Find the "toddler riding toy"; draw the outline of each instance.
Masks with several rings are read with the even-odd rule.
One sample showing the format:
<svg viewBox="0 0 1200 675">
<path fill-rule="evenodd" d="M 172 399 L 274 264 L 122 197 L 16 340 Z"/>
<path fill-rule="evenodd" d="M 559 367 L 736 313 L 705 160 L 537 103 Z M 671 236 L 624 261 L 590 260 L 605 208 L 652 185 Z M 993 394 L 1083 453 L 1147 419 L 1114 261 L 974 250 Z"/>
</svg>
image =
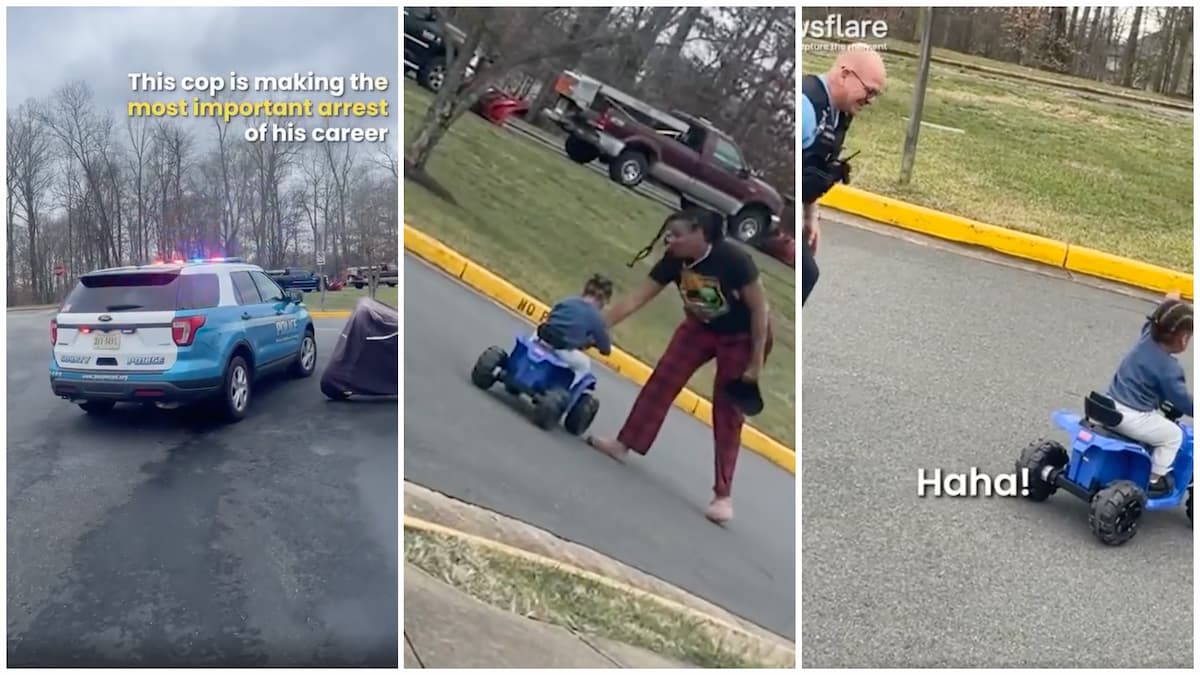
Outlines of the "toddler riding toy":
<svg viewBox="0 0 1200 675">
<path fill-rule="evenodd" d="M 596 379 L 592 373 L 586 373 L 573 387 L 574 371 L 555 353 L 556 336 L 547 332 L 543 326 L 536 337 L 518 334 L 511 355 L 498 346 L 489 347 L 478 358 L 471 374 L 472 383 L 485 391 L 500 381 L 510 394 L 529 399 L 533 406 L 533 419 L 540 428 L 548 429 L 561 420 L 566 431 L 581 436 L 592 423 L 599 409 L 599 402 L 595 395 Z"/>
<path fill-rule="evenodd" d="M 1045 501 L 1060 488 L 1090 503 L 1089 524 L 1092 533 L 1103 543 L 1116 546 L 1126 543 L 1135 536 L 1141 516 L 1147 511 L 1173 509 L 1185 504 L 1189 523 L 1192 519 L 1193 469 L 1193 427 L 1178 421 L 1183 415 L 1167 407 L 1162 412 L 1183 430 L 1183 443 L 1173 463 L 1170 477 L 1173 483 L 1169 492 L 1163 494 L 1149 493 L 1152 448 L 1111 430 L 1122 422 L 1122 415 L 1107 396 L 1093 392 L 1085 400 L 1083 417 L 1073 410 L 1058 410 L 1053 415 L 1054 423 L 1072 436 L 1070 453 L 1058 442 L 1051 440 L 1035 442 L 1025 449 L 1016 465 L 1017 470 L 1028 469 L 1027 499 L 1038 502 Z"/>
</svg>

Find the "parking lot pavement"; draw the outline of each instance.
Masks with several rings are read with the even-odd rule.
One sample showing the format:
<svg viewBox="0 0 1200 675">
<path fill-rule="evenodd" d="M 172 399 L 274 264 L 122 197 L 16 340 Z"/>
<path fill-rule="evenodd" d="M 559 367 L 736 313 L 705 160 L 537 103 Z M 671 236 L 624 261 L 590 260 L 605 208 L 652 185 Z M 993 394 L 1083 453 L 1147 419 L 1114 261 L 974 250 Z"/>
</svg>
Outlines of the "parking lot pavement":
<svg viewBox="0 0 1200 675">
<path fill-rule="evenodd" d="M 1156 303 L 831 222 L 824 227 L 820 249 L 821 281 L 804 308 L 802 430 L 802 663 L 805 668 L 870 667 L 1191 667 L 1193 660 L 1193 537 L 1184 509 L 1146 514 L 1136 538 L 1117 549 L 1100 544 L 1089 531 L 1087 503 L 1061 491 L 1042 504 L 1001 496 L 917 497 L 918 471 L 1011 473 L 1024 446 L 1040 437 L 1069 441 L 1049 420 L 1055 408 L 1080 409 L 1089 390 L 1103 389 Z M 1192 381 L 1192 353 L 1180 357 Z"/>
<path fill-rule="evenodd" d="M 479 353 L 492 343 L 510 347 L 513 335 L 531 329 L 525 321 L 408 254 L 405 258 L 405 479 L 523 521 L 652 574 L 791 640 L 795 635 L 795 477 L 748 450 L 739 455 L 734 491 L 736 519 L 720 528 L 702 516 L 712 493 L 712 429 L 678 409 L 672 409 L 650 454 L 618 463 L 600 454 L 561 428 L 545 432 L 534 426 L 501 387 L 486 393 L 472 386 L 468 374 Z M 597 365 L 599 412 L 592 431 L 616 431 L 638 392 L 633 383 Z"/>
<path fill-rule="evenodd" d="M 47 371 L 50 312 L 9 312 L 8 317 L 8 553 L 8 665 L 365 665 L 398 666 L 398 442 L 396 401 L 331 403 L 320 394 L 318 381 L 344 320 L 318 320 L 318 373 L 305 380 L 278 379 L 258 386 L 248 418 L 232 426 L 219 425 L 197 410 L 161 411 L 121 405 L 108 417 L 94 418 L 50 394 Z"/>
</svg>

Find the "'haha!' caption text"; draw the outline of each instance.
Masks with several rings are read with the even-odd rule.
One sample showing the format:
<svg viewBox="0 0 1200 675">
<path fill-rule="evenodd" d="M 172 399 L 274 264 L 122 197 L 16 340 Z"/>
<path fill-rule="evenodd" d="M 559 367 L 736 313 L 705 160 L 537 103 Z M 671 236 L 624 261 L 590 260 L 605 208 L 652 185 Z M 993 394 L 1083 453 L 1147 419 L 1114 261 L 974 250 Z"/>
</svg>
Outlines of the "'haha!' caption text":
<svg viewBox="0 0 1200 675">
<path fill-rule="evenodd" d="M 966 473 L 946 472 L 941 469 L 927 470 L 923 468 L 918 470 L 917 483 L 917 493 L 919 497 L 989 497 L 993 496 L 1010 497 L 1028 496 L 1029 471 L 1023 467 L 1018 473 L 1009 473 L 987 474 L 973 467 Z"/>
</svg>

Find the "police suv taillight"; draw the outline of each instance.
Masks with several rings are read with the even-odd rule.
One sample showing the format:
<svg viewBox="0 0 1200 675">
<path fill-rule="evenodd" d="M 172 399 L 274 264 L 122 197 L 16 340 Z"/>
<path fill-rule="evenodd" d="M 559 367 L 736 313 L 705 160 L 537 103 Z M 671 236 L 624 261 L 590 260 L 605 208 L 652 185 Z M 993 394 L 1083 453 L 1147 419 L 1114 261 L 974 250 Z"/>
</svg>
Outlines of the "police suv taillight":
<svg viewBox="0 0 1200 675">
<path fill-rule="evenodd" d="M 190 316 L 192 317 L 177 318 L 172 323 L 172 336 L 173 340 L 177 346 L 187 346 L 191 345 L 199 328 L 205 324 L 205 317 L 201 316 Z"/>
<path fill-rule="evenodd" d="M 57 344 L 57 334 L 58 328 L 56 319 L 52 319 L 50 322 L 50 326 L 51 342 L 52 346 Z"/>
</svg>

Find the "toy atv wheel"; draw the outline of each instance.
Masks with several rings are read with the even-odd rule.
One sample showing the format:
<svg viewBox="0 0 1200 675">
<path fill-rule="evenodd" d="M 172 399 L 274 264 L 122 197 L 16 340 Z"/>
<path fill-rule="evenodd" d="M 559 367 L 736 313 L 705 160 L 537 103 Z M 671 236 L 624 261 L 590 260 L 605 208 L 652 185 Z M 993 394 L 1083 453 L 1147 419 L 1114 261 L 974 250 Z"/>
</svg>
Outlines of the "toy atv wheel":
<svg viewBox="0 0 1200 675">
<path fill-rule="evenodd" d="M 477 360 L 472 370 L 471 379 L 474 385 L 484 390 L 488 389 L 497 381 L 498 371 L 507 360 L 508 356 L 506 352 L 499 347 L 493 346 L 483 352 Z"/>
<path fill-rule="evenodd" d="M 1190 526 L 1193 522 L 1193 487 L 1189 485 L 1188 492 L 1188 496 L 1186 502 L 1186 511 Z"/>
<path fill-rule="evenodd" d="M 1016 464 L 1018 474 L 1023 469 L 1028 469 L 1028 481 L 1026 498 L 1032 501 L 1039 502 L 1044 501 L 1057 491 L 1057 486 L 1046 480 L 1047 469 L 1061 469 L 1067 465 L 1069 460 L 1067 451 L 1060 443 L 1050 440 L 1040 440 L 1028 446 L 1022 453 Z"/>
<path fill-rule="evenodd" d="M 534 421 L 541 429 L 548 429 L 555 425 L 562 414 L 569 399 L 568 393 L 560 390 L 551 390 L 534 400 Z"/>
<path fill-rule="evenodd" d="M 599 400 L 589 393 L 583 393 L 575 404 L 567 414 L 564 423 L 565 429 L 570 433 L 576 435 L 582 435 L 591 425 L 599 409 Z"/>
<path fill-rule="evenodd" d="M 1102 489 L 1092 499 L 1089 517 L 1089 525 L 1094 535 L 1104 543 L 1111 546 L 1118 546 L 1127 542 L 1136 535 L 1140 518 L 1144 511 L 1146 496 L 1138 486 L 1130 481 L 1120 480 Z"/>
</svg>

